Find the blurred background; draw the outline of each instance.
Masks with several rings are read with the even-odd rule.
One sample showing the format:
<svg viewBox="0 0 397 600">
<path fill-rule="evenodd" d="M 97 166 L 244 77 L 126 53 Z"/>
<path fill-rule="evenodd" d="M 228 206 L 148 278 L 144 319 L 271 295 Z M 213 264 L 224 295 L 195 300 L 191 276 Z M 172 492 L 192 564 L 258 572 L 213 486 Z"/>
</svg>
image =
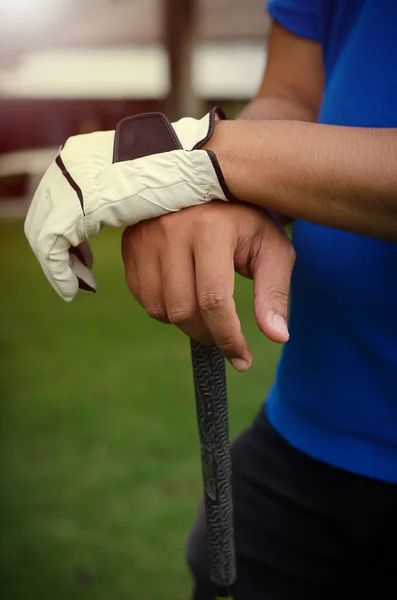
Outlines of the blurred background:
<svg viewBox="0 0 397 600">
<path fill-rule="evenodd" d="M 120 253 L 120 231 L 108 230 L 92 242 L 100 291 L 94 297 L 81 295 L 70 305 L 62 304 L 45 280 L 23 236 L 23 219 L 38 181 L 65 139 L 72 134 L 113 128 L 123 116 L 159 109 L 173 118 L 184 115 L 198 116 L 217 103 L 233 117 L 257 90 L 265 65 L 268 23 L 263 0 L 0 0 L 0 407 L 0 594 L 10 600 L 83 598 L 93 600 L 139 598 L 181 600 L 189 597 L 189 578 L 184 562 L 184 542 L 202 490 L 195 411 L 188 341 L 179 332 L 149 320 L 130 295 L 125 284 Z M 242 323 L 255 359 L 249 374 L 228 373 L 231 429 L 233 436 L 252 420 L 271 382 L 280 349 L 259 335 L 252 316 L 252 282 L 237 279 L 236 299 Z"/>
</svg>

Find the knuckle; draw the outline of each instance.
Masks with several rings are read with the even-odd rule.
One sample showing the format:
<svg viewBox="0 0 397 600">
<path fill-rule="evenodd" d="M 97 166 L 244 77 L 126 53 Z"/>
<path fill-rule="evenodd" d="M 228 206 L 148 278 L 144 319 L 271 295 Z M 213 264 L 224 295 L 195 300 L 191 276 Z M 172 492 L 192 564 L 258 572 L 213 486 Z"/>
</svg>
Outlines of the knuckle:
<svg viewBox="0 0 397 600">
<path fill-rule="evenodd" d="M 222 351 L 226 355 L 233 354 L 237 354 L 240 347 L 239 340 L 237 335 L 228 335 L 226 334 L 217 340 L 217 344 Z"/>
<path fill-rule="evenodd" d="M 174 325 L 179 327 L 187 324 L 192 321 L 195 315 L 195 310 L 188 303 L 184 302 L 180 302 L 170 306 L 167 312 L 170 323 Z"/>
<path fill-rule="evenodd" d="M 199 208 L 202 208 L 196 212 L 194 223 L 194 230 L 200 235 L 204 234 L 213 235 L 215 230 L 218 236 L 221 228 L 224 231 L 228 223 L 221 208 L 216 201 L 213 201 Z"/>
<path fill-rule="evenodd" d="M 267 295 L 271 300 L 275 302 L 279 305 L 284 307 L 288 306 L 289 295 L 287 290 L 279 286 L 269 286 L 267 289 Z"/>
<path fill-rule="evenodd" d="M 212 229 L 214 226 L 215 221 L 214 216 L 214 212 L 211 210 L 203 210 L 197 215 L 196 220 L 196 225 L 197 225 L 199 229 L 203 230 Z"/>
<path fill-rule="evenodd" d="M 167 315 L 166 309 L 165 309 L 164 305 L 163 305 L 159 303 L 150 303 L 145 306 L 145 309 L 148 315 L 152 318 L 159 321 L 163 322 L 168 320 Z"/>
<path fill-rule="evenodd" d="M 172 236 L 172 238 L 179 229 L 178 224 L 179 223 L 178 218 L 178 213 L 170 213 L 165 215 L 153 221 L 157 221 L 160 230 L 162 234 L 166 237 Z"/>
<path fill-rule="evenodd" d="M 223 310 L 226 306 L 227 300 L 226 296 L 220 291 L 213 290 L 204 292 L 199 295 L 199 306 L 202 312 L 205 313 L 219 312 Z"/>
</svg>

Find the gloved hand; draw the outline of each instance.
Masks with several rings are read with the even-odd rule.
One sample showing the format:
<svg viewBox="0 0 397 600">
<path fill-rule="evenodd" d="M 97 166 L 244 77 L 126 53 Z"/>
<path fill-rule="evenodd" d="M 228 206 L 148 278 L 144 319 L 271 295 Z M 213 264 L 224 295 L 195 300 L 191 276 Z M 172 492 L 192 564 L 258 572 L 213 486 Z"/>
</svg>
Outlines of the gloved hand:
<svg viewBox="0 0 397 600">
<path fill-rule="evenodd" d="M 180 143 L 182 149 L 125 161 L 113 163 L 115 132 L 109 131 L 80 135 L 69 138 L 43 177 L 35 193 L 25 221 L 25 234 L 49 282 L 64 300 L 71 301 L 80 289 L 96 291 L 96 282 L 91 272 L 92 258 L 86 243 L 88 239 L 98 234 L 103 226 L 123 227 L 188 207 L 198 205 L 214 199 L 226 200 L 232 198 L 214 154 L 200 149 L 212 136 L 215 120 L 225 118 L 220 109 L 214 109 L 200 120 L 185 118 L 173 124 L 169 123 Z"/>
</svg>

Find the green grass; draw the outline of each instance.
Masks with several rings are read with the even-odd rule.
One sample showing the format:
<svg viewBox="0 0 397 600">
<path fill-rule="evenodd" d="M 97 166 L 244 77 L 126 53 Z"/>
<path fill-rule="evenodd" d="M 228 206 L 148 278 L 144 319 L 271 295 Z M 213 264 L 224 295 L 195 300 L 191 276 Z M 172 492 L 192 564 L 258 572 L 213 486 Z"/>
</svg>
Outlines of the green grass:
<svg viewBox="0 0 397 600">
<path fill-rule="evenodd" d="M 119 231 L 104 231 L 93 244 L 100 291 L 96 296 L 83 295 L 71 304 L 62 303 L 45 280 L 23 236 L 21 222 L 0 223 L 0 356 L 1 415 L 0 422 L 0 596 L 12 600 L 68 600 L 79 597 L 89 600 L 117 599 L 184 600 L 189 597 L 189 577 L 184 564 L 184 542 L 201 491 L 198 443 L 188 341 L 180 332 L 150 320 L 129 294 L 123 278 Z M 249 423 L 262 400 L 272 378 L 279 348 L 269 343 L 257 330 L 252 315 L 252 283 L 239 279 L 236 292 L 239 313 L 254 356 L 253 370 L 243 375 L 228 370 L 231 430 L 234 435 Z"/>
</svg>

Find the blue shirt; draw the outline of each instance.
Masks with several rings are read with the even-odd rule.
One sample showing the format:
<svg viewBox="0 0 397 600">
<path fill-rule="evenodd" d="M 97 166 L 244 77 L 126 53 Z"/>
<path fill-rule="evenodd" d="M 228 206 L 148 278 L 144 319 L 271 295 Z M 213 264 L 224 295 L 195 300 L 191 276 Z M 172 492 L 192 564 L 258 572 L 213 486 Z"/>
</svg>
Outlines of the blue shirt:
<svg viewBox="0 0 397 600">
<path fill-rule="evenodd" d="M 298 255 L 292 281 L 290 324 L 290 340 L 284 347 L 275 382 L 266 405 L 269 418 L 275 428 L 295 447 L 320 460 L 355 473 L 386 481 L 397 483 L 397 244 L 370 238 L 296 220 L 292 239 Z M 319 42 L 322 46 L 326 79 L 319 121 L 325 124 L 370 127 L 397 127 L 397 1 L 391 0 L 270 0 L 268 7 L 271 16 L 283 26 L 298 35 Z"/>
</svg>

